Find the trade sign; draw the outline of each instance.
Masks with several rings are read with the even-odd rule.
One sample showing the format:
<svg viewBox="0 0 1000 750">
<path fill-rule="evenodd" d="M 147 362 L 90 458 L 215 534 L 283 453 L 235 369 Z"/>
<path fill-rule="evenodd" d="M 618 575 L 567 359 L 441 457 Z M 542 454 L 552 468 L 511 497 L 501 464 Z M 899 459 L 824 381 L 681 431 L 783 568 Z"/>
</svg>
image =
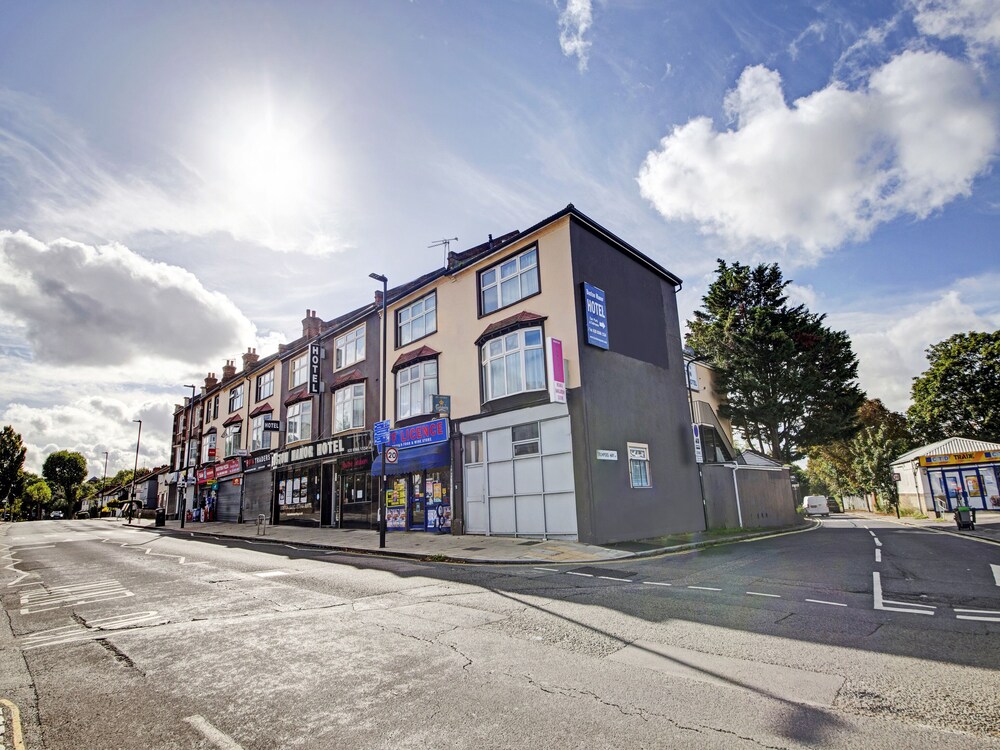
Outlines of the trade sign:
<svg viewBox="0 0 1000 750">
<path fill-rule="evenodd" d="M 695 423 L 696 424 L 692 424 L 692 430 L 694 445 L 696 460 L 698 464 L 704 463 L 704 458 L 700 433 L 700 429 L 699 425 Z"/>
<path fill-rule="evenodd" d="M 398 450 L 393 447 L 388 447 L 385 452 L 385 459 L 387 463 L 396 463 L 398 459 Z"/>
<path fill-rule="evenodd" d="M 442 417 L 446 417 L 450 415 L 450 403 L 451 399 L 450 395 L 432 395 L 432 407 L 431 412 L 437 414 Z"/>
<path fill-rule="evenodd" d="M 585 314 L 586 318 L 586 339 L 588 344 L 608 350 L 609 345 L 606 300 L 604 291 L 585 282 L 583 284 Z"/>
<path fill-rule="evenodd" d="M 562 343 L 559 338 L 547 337 L 546 356 L 549 375 L 549 394 L 550 402 L 557 403 L 566 403 L 565 368 L 564 364 Z"/>
<path fill-rule="evenodd" d="M 280 420 L 263 420 L 263 431 L 280 431 Z"/>
<path fill-rule="evenodd" d="M 389 431 L 389 445 L 399 449 L 431 444 L 447 442 L 449 437 L 448 424 L 448 419 L 439 419 Z"/>
</svg>

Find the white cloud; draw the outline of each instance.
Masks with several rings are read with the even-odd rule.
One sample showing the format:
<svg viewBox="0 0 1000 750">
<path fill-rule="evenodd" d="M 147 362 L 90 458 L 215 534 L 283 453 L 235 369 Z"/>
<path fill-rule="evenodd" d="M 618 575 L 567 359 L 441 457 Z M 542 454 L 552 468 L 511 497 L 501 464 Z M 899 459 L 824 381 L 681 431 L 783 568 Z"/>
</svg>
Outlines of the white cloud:
<svg viewBox="0 0 1000 750">
<path fill-rule="evenodd" d="M 73 236 L 98 242 L 110 239 L 121 240 L 142 232 L 159 232 L 202 237 L 223 231 L 238 240 L 281 251 L 321 254 L 345 249 L 330 207 L 334 202 L 325 176 L 332 173 L 320 145 L 309 141 L 309 128 L 274 125 L 263 127 L 248 114 L 239 122 L 226 122 L 227 130 L 201 139 L 209 143 L 200 151 L 189 145 L 190 154 L 171 158 L 160 155 L 154 176 L 131 174 L 112 166 L 77 129 L 32 96 L 0 88 L 0 166 L 5 174 L 0 183 L 0 225 L 29 229 L 44 237 Z"/>
<path fill-rule="evenodd" d="M 577 56 L 579 71 L 585 71 L 587 67 L 591 42 L 583 37 L 592 25 L 592 9 L 590 0 L 567 0 L 565 7 L 561 10 L 558 21 L 560 30 L 559 40 L 561 49 L 564 55 L 568 57 Z"/>
<path fill-rule="evenodd" d="M 958 280 L 948 289 L 932 297 L 920 297 L 895 302 L 880 297 L 874 309 L 830 314 L 829 321 L 834 328 L 848 330 L 859 361 L 859 380 L 869 396 L 881 398 L 888 408 L 903 411 L 909 405 L 911 381 L 928 367 L 925 352 L 929 346 L 957 333 L 968 331 L 992 331 L 1000 328 L 1000 308 L 993 291 L 1000 280 L 998 274 L 988 274 L 982 277 Z"/>
<path fill-rule="evenodd" d="M 922 34 L 942 38 L 961 37 L 969 46 L 970 53 L 976 58 L 988 48 L 1000 46 L 1000 4 L 995 0 L 913 0 L 914 22 L 917 28 Z"/>
<path fill-rule="evenodd" d="M 768 245 L 783 248 L 795 259 L 813 260 L 842 243 L 866 239 L 878 225 L 904 215 L 922 218 L 960 196 L 969 195 L 974 178 L 986 170 L 998 146 L 998 118 L 995 108 L 982 97 L 973 68 L 937 52 L 904 52 L 870 74 L 866 88 L 854 91 L 835 83 L 786 105 L 779 74 L 762 66 L 747 67 L 724 102 L 736 125 L 720 132 L 703 116 L 675 128 L 645 160 L 637 177 L 642 194 L 666 219 L 696 222 L 703 232 L 719 235 L 735 246 Z"/>
<path fill-rule="evenodd" d="M 194 275 L 181 268 L 148 260 L 119 244 L 92 246 L 61 239 L 46 245 L 24 233 L 0 232 L 0 308 L 16 320 L 36 361 L 61 365 L 117 366 L 146 361 L 167 361 L 200 363 L 238 351 L 256 337 L 252 324 L 224 295 L 206 290 Z"/>
<path fill-rule="evenodd" d="M 135 463 L 135 454 L 138 425 L 131 420 L 142 419 L 138 461 L 140 467 L 151 468 L 169 462 L 173 406 L 169 399 L 152 400 L 140 393 L 131 393 L 115 398 L 103 396 L 84 397 L 57 406 L 37 407 L 20 404 L 10 405 L 4 412 L 1 421 L 14 427 L 22 436 L 27 451 L 26 468 L 39 474 L 46 457 L 55 450 L 78 451 L 88 459 L 88 476 L 102 476 L 104 468 L 104 451 L 108 452 L 108 475 L 112 476 L 120 469 L 131 469 Z"/>
<path fill-rule="evenodd" d="M 825 41 L 826 29 L 826 23 L 819 21 L 815 21 L 807 26 L 788 46 L 788 50 L 790 57 L 794 60 L 798 59 L 800 45 L 810 36 L 815 36 L 819 42 Z"/>
</svg>

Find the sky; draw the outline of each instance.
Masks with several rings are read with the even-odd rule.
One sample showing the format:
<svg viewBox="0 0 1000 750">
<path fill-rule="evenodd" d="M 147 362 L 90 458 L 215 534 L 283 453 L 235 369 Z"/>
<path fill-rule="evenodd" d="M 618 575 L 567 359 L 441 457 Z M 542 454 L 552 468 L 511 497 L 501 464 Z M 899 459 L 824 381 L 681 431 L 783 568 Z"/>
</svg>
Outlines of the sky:
<svg viewBox="0 0 1000 750">
<path fill-rule="evenodd" d="M 907 408 L 912 378 L 926 368 L 925 348 L 957 332 L 1000 328 L 1000 183 L 994 166 L 1000 146 L 1000 4 L 993 0 L 773 0 L 509 0 L 487 3 L 434 0 L 351 2 L 37 2 L 0 1 L 0 421 L 21 432 L 34 472 L 53 449 L 79 450 L 96 476 L 132 466 L 141 418 L 140 466 L 168 462 L 171 411 L 188 389 L 252 346 L 265 355 L 298 335 L 307 308 L 328 319 L 373 299 L 372 271 L 400 284 L 442 265 L 442 238 L 458 251 L 538 221 L 572 204 L 685 280 L 679 299 L 682 321 L 699 307 L 718 260 L 780 263 L 791 296 L 851 335 L 865 392 L 899 411 Z"/>
</svg>

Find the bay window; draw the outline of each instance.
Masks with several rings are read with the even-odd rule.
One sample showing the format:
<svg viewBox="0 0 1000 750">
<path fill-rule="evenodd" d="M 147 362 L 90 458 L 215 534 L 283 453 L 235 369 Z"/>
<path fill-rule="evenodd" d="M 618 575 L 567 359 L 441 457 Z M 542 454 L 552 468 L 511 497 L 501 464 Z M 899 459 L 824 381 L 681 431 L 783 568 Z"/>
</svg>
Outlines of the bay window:
<svg viewBox="0 0 1000 750">
<path fill-rule="evenodd" d="M 352 429 L 365 427 L 365 385 L 361 383 L 347 386 L 335 392 L 334 433 Z"/>
<path fill-rule="evenodd" d="M 242 423 L 237 423 L 225 428 L 224 439 L 224 447 L 225 457 L 229 457 L 235 455 L 236 451 L 240 449 L 241 445 L 241 433 Z"/>
<path fill-rule="evenodd" d="M 271 431 L 264 430 L 264 422 L 271 419 L 271 412 L 266 412 L 253 418 L 252 422 L 251 439 L 251 451 L 257 451 L 271 448 Z"/>
<path fill-rule="evenodd" d="M 532 327 L 519 330 L 487 341 L 481 347 L 482 376 L 486 401 L 535 390 L 544 390 L 546 386 L 545 359 L 541 327 Z"/>
<path fill-rule="evenodd" d="M 212 432 L 204 436 L 202 452 L 202 463 L 208 463 L 216 460 L 216 447 L 217 437 L 215 432 Z"/>
<path fill-rule="evenodd" d="M 438 394 L 438 366 L 436 360 L 428 360 L 399 370 L 396 374 L 396 402 L 397 420 L 432 413 L 432 395 Z"/>
<path fill-rule="evenodd" d="M 286 444 L 311 439 L 312 400 L 307 400 L 295 403 L 288 407 L 286 415 Z"/>
</svg>

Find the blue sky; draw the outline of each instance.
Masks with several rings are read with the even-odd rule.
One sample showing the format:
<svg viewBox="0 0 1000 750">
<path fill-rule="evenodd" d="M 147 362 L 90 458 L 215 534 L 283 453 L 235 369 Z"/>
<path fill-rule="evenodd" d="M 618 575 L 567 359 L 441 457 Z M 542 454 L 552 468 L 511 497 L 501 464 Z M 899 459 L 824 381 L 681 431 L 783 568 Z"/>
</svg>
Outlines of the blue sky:
<svg viewBox="0 0 1000 750">
<path fill-rule="evenodd" d="M 927 346 L 959 330 L 995 330 L 1000 324 L 1000 262 L 996 244 L 1000 195 L 994 164 L 1000 144 L 1000 5 L 989 0 L 901 0 L 897 2 L 641 2 L 521 0 L 482 3 L 421 1 L 360 3 L 8 2 L 0 5 L 0 357 L 0 419 L 23 433 L 35 468 L 53 448 L 82 449 L 98 472 L 107 449 L 114 469 L 131 465 L 135 418 L 144 418 L 142 463 L 166 461 L 171 407 L 192 383 L 252 346 L 265 353 L 296 336 L 307 307 L 328 318 L 372 299 L 371 270 L 400 283 L 438 266 L 442 252 L 427 245 L 457 236 L 456 251 L 534 223 L 571 202 L 686 280 L 680 301 L 683 318 L 698 306 L 717 259 L 780 262 L 797 299 L 852 335 L 867 393 L 903 410 Z"/>
</svg>

